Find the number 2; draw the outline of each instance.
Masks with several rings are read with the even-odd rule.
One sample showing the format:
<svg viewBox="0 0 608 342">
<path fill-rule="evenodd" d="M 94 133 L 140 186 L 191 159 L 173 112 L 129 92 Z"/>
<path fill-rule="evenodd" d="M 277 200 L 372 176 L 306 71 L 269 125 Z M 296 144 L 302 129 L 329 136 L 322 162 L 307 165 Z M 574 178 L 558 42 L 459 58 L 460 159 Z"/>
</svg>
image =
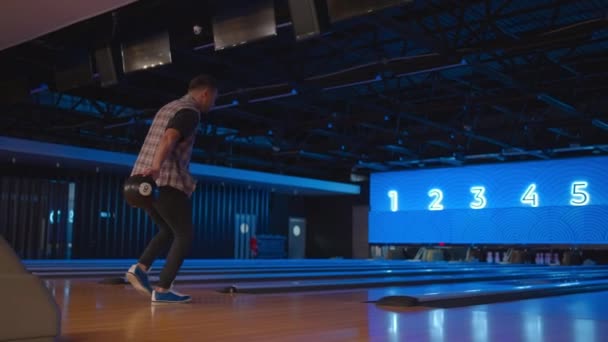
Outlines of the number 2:
<svg viewBox="0 0 608 342">
<path fill-rule="evenodd" d="M 433 211 L 442 210 L 444 209 L 443 203 L 442 205 L 441 202 L 443 199 L 443 192 L 439 189 L 432 189 L 427 193 L 430 197 L 434 198 L 430 205 L 429 205 L 428 209 Z"/>
</svg>

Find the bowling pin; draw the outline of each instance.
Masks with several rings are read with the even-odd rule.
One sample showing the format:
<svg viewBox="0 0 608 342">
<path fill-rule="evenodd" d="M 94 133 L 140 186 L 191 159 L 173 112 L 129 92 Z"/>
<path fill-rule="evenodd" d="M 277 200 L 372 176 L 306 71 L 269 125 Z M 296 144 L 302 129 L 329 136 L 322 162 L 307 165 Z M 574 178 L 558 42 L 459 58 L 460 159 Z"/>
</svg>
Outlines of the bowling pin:
<svg viewBox="0 0 608 342">
<path fill-rule="evenodd" d="M 493 254 L 490 250 L 487 254 L 487 263 L 493 263 Z"/>
<path fill-rule="evenodd" d="M 544 253 L 540 252 L 542 253 L 539 253 L 539 259 L 538 264 L 544 264 Z"/>
<path fill-rule="evenodd" d="M 500 253 L 499 251 L 496 251 L 494 255 L 494 259 L 495 263 L 499 263 L 501 262 Z"/>
</svg>

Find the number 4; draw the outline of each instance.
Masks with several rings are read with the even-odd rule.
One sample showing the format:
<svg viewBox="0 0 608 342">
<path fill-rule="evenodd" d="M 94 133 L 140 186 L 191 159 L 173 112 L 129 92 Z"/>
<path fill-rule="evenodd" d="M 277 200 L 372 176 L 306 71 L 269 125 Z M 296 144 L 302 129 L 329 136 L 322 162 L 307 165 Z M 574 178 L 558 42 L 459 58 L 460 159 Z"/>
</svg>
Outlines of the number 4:
<svg viewBox="0 0 608 342">
<path fill-rule="evenodd" d="M 536 184 L 530 184 L 523 195 L 520 200 L 522 204 L 528 204 L 532 206 L 533 207 L 538 207 L 539 203 L 539 197 L 538 193 L 534 192 L 536 191 Z"/>
</svg>

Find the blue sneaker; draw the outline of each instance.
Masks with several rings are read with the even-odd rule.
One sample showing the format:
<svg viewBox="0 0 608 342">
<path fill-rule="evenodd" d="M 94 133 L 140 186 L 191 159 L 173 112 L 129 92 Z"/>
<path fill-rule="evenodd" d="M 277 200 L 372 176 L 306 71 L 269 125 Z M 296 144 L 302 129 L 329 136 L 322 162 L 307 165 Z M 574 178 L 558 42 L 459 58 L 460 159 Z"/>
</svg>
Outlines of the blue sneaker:
<svg viewBox="0 0 608 342">
<path fill-rule="evenodd" d="M 174 290 L 171 289 L 167 292 L 161 292 L 153 291 L 152 296 L 152 303 L 186 303 L 191 302 L 191 296 L 182 294 Z"/>
<path fill-rule="evenodd" d="M 146 296 L 151 296 L 153 290 L 149 282 L 148 276 L 146 272 L 142 269 L 136 265 L 132 265 L 126 274 L 127 279 L 133 286 L 136 290 Z"/>
</svg>

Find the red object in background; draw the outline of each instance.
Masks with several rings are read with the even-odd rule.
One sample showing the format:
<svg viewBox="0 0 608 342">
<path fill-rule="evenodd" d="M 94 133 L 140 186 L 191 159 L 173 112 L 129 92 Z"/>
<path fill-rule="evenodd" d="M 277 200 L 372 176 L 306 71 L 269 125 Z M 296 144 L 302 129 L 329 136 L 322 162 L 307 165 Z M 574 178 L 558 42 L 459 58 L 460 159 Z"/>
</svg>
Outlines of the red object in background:
<svg viewBox="0 0 608 342">
<path fill-rule="evenodd" d="M 445 243 L 444 242 L 440 242 L 439 245 L 441 246 L 445 246 Z"/>
<path fill-rule="evenodd" d="M 253 258 L 257 257 L 258 251 L 258 247 L 257 238 L 254 236 L 250 238 L 250 247 L 251 253 Z"/>
</svg>

